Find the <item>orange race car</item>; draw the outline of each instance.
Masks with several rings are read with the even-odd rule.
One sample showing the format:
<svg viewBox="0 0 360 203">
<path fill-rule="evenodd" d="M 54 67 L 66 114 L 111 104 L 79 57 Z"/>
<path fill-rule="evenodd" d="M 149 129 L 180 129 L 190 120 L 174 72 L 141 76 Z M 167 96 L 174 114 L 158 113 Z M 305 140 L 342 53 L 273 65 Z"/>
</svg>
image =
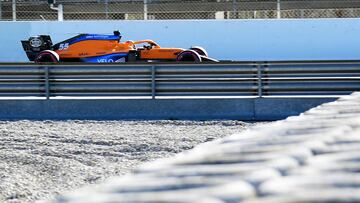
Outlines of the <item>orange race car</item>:
<svg viewBox="0 0 360 203">
<path fill-rule="evenodd" d="M 189 49 L 175 48 L 162 48 L 155 42 L 151 40 L 132 41 L 120 42 L 121 36 L 119 31 L 114 31 L 114 35 L 85 34 L 81 34 L 74 37 L 53 45 L 51 38 L 47 35 L 42 35 L 31 37 L 27 40 L 21 41 L 24 49 L 30 61 L 33 61 L 37 63 L 48 62 L 56 63 L 59 62 L 81 62 L 100 63 L 123 62 L 127 62 L 146 61 L 150 62 L 157 61 L 190 61 L 195 62 L 210 61 L 217 62 L 217 60 L 208 57 L 207 52 L 202 47 L 193 47 Z"/>
</svg>

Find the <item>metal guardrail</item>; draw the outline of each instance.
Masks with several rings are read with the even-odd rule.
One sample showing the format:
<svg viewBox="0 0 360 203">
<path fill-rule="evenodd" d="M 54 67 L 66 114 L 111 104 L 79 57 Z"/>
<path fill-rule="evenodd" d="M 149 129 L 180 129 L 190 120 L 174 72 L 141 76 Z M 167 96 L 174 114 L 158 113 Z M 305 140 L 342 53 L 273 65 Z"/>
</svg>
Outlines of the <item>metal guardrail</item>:
<svg viewBox="0 0 360 203">
<path fill-rule="evenodd" d="M 163 96 L 170 97 L 183 97 L 190 96 L 199 97 L 204 96 L 219 97 L 256 96 L 260 97 L 267 96 L 307 96 L 330 95 L 345 95 L 355 91 L 360 91 L 360 61 L 337 61 L 332 62 L 279 62 L 227 63 L 205 64 L 114 64 L 70 64 L 48 65 L 24 64 L 0 64 L 0 97 L 21 97 L 28 96 L 49 98 L 62 96 L 81 97 L 114 97 L 118 96 L 131 97 L 145 97 L 154 98 Z"/>
</svg>

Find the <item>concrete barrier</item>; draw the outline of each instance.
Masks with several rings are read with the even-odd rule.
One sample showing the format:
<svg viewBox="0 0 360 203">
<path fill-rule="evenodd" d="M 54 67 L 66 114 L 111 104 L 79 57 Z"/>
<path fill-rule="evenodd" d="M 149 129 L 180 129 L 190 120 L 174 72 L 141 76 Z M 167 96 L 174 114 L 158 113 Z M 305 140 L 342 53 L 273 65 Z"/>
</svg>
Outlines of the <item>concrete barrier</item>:
<svg viewBox="0 0 360 203">
<path fill-rule="evenodd" d="M 44 34 L 50 34 L 55 42 L 59 42 L 80 33 L 110 33 L 114 30 L 120 30 L 123 34 L 123 40 L 135 40 L 151 38 L 164 47 L 182 47 L 187 48 L 193 45 L 204 46 L 212 57 L 224 60 L 266 61 L 281 60 L 355 60 L 360 59 L 360 41 L 359 37 L 360 31 L 360 19 L 283 19 L 279 20 L 188 20 L 140 21 L 81 21 L 49 22 L 0 22 L 0 62 L 26 62 L 27 59 L 19 41 L 33 35 Z"/>
<path fill-rule="evenodd" d="M 131 119 L 152 120 L 156 119 L 165 120 L 203 120 L 224 119 L 256 121 L 263 120 L 276 120 L 283 119 L 289 116 L 297 115 L 311 108 L 326 102 L 335 100 L 335 98 L 242 98 L 238 99 L 158 99 L 154 100 L 150 99 L 74 99 L 26 100 L 13 99 L 0 100 L 0 119 L 83 119 L 108 120 Z"/>
</svg>

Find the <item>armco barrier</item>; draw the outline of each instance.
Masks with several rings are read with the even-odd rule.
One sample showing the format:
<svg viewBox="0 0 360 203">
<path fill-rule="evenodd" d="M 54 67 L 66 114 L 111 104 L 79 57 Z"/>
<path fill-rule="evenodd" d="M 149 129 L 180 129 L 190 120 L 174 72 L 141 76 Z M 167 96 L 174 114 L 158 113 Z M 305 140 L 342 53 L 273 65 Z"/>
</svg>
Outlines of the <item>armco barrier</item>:
<svg viewBox="0 0 360 203">
<path fill-rule="evenodd" d="M 197 97 L 204 96 L 208 97 L 267 96 L 295 96 L 344 95 L 360 90 L 360 62 L 329 61 L 331 62 L 279 62 L 263 63 L 259 62 L 249 63 L 222 63 L 200 64 L 180 64 L 176 63 L 164 64 L 120 64 L 54 65 L 30 65 L 26 64 L 0 65 L 0 96 L 31 96 L 51 98 L 56 97 L 104 97 L 126 96 L 131 97 L 149 97 L 154 99 L 164 97 L 184 97 L 188 96 Z"/>
<path fill-rule="evenodd" d="M 360 90 L 360 63 L 356 61 L 349 62 L 343 61 L 336 62 L 279 62 L 265 63 L 261 62 L 247 63 L 180 64 L 92 64 L 80 65 L 73 64 L 63 65 L 7 64 L 0 65 L 0 119 L 189 119 L 193 120 L 224 119 L 251 120 L 276 120 L 285 118 L 292 115 L 296 115 L 322 103 L 332 101 L 339 96 Z"/>
</svg>

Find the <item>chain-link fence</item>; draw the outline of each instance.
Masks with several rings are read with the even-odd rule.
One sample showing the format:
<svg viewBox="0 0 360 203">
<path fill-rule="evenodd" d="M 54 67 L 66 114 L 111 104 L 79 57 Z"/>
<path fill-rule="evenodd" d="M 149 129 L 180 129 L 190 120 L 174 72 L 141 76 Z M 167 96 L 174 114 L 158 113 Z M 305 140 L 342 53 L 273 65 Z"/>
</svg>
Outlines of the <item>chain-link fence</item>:
<svg viewBox="0 0 360 203">
<path fill-rule="evenodd" d="M 360 17 L 360 0 L 59 0 L 54 4 L 49 4 L 47 0 L 0 0 L 0 16 L 1 20 L 80 20 L 151 20 L 176 19 L 256 19 L 279 18 L 352 18 Z"/>
</svg>

